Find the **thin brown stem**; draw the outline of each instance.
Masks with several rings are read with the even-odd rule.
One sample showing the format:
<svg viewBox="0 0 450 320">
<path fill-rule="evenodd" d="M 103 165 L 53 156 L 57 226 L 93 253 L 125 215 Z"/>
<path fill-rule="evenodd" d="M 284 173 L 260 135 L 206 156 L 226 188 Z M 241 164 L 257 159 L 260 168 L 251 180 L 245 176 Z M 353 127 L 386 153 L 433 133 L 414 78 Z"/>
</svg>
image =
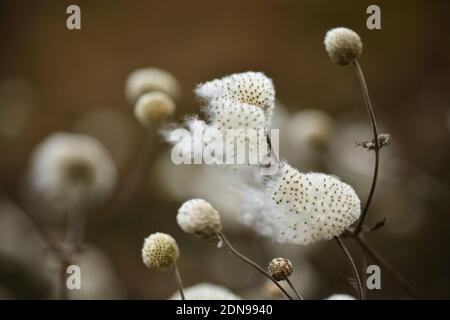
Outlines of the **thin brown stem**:
<svg viewBox="0 0 450 320">
<path fill-rule="evenodd" d="M 257 264 L 242 254 L 237 251 L 231 244 L 228 240 L 223 233 L 219 233 L 219 237 L 221 241 L 225 244 L 229 251 L 236 255 L 238 258 L 250 265 L 256 269 L 264 275 L 274 283 L 290 300 L 294 300 L 293 299 L 285 289 L 265 270 Z"/>
<path fill-rule="evenodd" d="M 181 298 L 182 300 L 186 300 L 185 298 L 184 289 L 181 276 L 177 265 L 175 265 L 174 268 L 175 275 L 179 289 Z"/>
<path fill-rule="evenodd" d="M 35 218 L 28 210 L 17 201 L 14 201 L 14 197 L 8 197 L 14 204 L 28 219 L 32 224 L 38 233 L 51 250 L 55 251 L 61 257 L 65 256 L 65 248 L 49 233 L 47 231 Z"/>
<path fill-rule="evenodd" d="M 304 300 L 304 299 L 297 289 L 296 288 L 292 283 L 290 279 L 288 278 L 287 277 L 286 281 L 291 288 L 295 293 L 298 299 L 300 300 Z"/>
<path fill-rule="evenodd" d="M 358 223 L 355 229 L 355 233 L 358 234 L 361 232 L 365 218 L 366 218 L 368 210 L 372 201 L 376 186 L 379 168 L 379 154 L 380 146 L 378 138 L 378 130 L 376 120 L 367 85 L 363 72 L 358 61 L 355 59 L 352 63 L 354 67 L 361 85 L 363 95 L 365 104 L 370 118 L 373 134 L 373 138 L 375 157 L 375 162 L 374 166 L 372 182 L 368 197 L 367 199 L 360 218 Z"/>
<path fill-rule="evenodd" d="M 108 214 L 108 218 L 116 218 L 127 211 L 133 198 L 138 190 L 142 187 L 143 183 L 147 177 L 147 173 L 152 161 L 153 147 L 154 139 L 155 139 L 153 131 L 147 131 L 144 142 L 140 149 L 136 163 L 132 170 L 127 177 L 123 185 L 116 198 L 113 202 L 110 210 Z"/>
<path fill-rule="evenodd" d="M 367 275 L 366 271 L 368 266 L 368 258 L 367 253 L 363 250 L 365 249 L 361 249 L 362 251 L 361 253 L 362 267 L 360 271 L 361 276 L 361 280 L 363 284 L 363 295 L 367 300 Z"/>
<path fill-rule="evenodd" d="M 65 248 L 49 233 L 46 230 L 35 218 L 30 212 L 17 201 L 14 203 L 17 207 L 28 219 L 32 224 L 38 233 L 51 250 L 52 250 L 57 254 L 60 261 L 60 279 L 58 297 L 59 299 L 66 300 L 67 298 L 66 275 L 67 268 L 70 264 L 70 256 Z M 13 197 L 9 197 L 11 201 L 13 201 Z"/>
<path fill-rule="evenodd" d="M 421 295 L 408 281 L 408 280 L 401 275 L 390 263 L 383 258 L 381 254 L 376 251 L 368 242 L 363 235 L 360 235 L 355 238 L 357 242 L 374 261 L 379 264 L 382 269 L 386 271 L 391 278 L 411 297 L 416 299 L 420 299 Z"/>
<path fill-rule="evenodd" d="M 341 249 L 348 259 L 352 268 L 352 271 L 355 278 L 357 282 L 357 287 L 358 295 L 360 300 L 364 300 L 365 298 L 364 296 L 362 284 L 359 272 L 353 259 L 350 253 L 342 241 L 338 236 L 334 237 L 338 244 Z"/>
</svg>

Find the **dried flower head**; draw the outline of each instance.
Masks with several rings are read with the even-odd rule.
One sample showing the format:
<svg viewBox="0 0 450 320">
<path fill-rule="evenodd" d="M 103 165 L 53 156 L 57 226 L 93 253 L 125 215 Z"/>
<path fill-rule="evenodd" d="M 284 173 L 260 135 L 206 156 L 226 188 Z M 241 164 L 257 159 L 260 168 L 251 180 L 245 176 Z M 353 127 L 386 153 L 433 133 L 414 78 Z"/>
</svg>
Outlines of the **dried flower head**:
<svg viewBox="0 0 450 320">
<path fill-rule="evenodd" d="M 293 266 L 290 260 L 285 258 L 275 258 L 269 263 L 268 268 L 268 272 L 274 279 L 278 281 L 282 281 L 288 279 L 291 275 L 293 272 Z"/>
<path fill-rule="evenodd" d="M 156 91 L 163 92 L 170 96 L 172 99 L 176 99 L 180 93 L 180 86 L 176 78 L 171 74 L 166 71 L 156 68 L 142 68 L 134 71 L 127 78 L 125 86 L 125 93 L 129 103 L 134 105 L 138 98 L 145 93 Z"/>
<path fill-rule="evenodd" d="M 137 101 L 134 108 L 134 112 L 137 119 L 143 126 L 148 127 L 157 124 L 161 123 L 174 113 L 175 109 L 175 104 L 173 100 L 166 94 L 162 92 L 150 92 L 140 96 Z"/>
<path fill-rule="evenodd" d="M 30 186 L 33 192 L 48 204 L 59 210 L 67 209 L 82 206 L 86 207 L 97 204 L 107 199 L 112 193 L 116 185 L 117 175 L 117 169 L 108 151 L 97 139 L 86 135 L 69 133 L 55 133 L 48 137 L 36 147 L 31 157 L 30 178 Z"/>
<path fill-rule="evenodd" d="M 142 255 L 143 263 L 149 268 L 153 270 L 162 271 L 175 266 L 180 254 L 179 252 L 179 248 L 174 238 L 168 234 L 162 233 L 157 232 L 157 233 L 152 234 L 145 239 L 142 249 Z"/>
<path fill-rule="evenodd" d="M 195 285 L 185 289 L 184 292 L 187 300 L 241 300 L 241 298 L 233 293 L 228 289 L 224 287 L 208 283 L 201 283 L 196 285 Z M 180 300 L 180 295 L 178 291 L 168 299 L 173 300 Z"/>
<path fill-rule="evenodd" d="M 335 28 L 328 31 L 325 37 L 324 43 L 327 51 L 329 55 L 333 62 L 339 65 L 348 65 L 362 54 L 363 45 L 361 39 L 357 33 L 347 28 L 339 27 L 341 28 Z"/>
<path fill-rule="evenodd" d="M 182 230 L 189 234 L 193 234 L 201 238 L 207 239 L 216 237 L 221 232 L 222 226 L 219 214 L 215 208 L 208 202 L 202 199 L 192 199 L 187 201 L 179 208 L 177 216 L 177 221 Z"/>
<path fill-rule="evenodd" d="M 356 300 L 355 298 L 349 295 L 345 294 L 334 294 L 325 299 L 326 300 Z"/>
</svg>

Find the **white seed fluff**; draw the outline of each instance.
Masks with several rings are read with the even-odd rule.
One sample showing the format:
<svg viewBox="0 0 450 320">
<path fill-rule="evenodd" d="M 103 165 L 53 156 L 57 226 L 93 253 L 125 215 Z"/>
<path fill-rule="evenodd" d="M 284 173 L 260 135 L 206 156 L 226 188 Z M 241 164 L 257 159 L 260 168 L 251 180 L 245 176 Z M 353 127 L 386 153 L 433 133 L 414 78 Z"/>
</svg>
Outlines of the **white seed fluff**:
<svg viewBox="0 0 450 320">
<path fill-rule="evenodd" d="M 157 232 L 157 233 L 152 234 L 145 239 L 142 249 L 142 255 L 143 263 L 150 269 L 158 271 L 163 271 L 169 268 L 174 267 L 180 255 L 178 246 L 174 238 L 168 234 L 162 233 Z"/>
<path fill-rule="evenodd" d="M 173 99 L 177 99 L 180 94 L 180 86 L 177 80 L 173 75 L 166 71 L 158 68 L 142 68 L 134 71 L 127 78 L 125 86 L 125 94 L 130 104 L 134 105 L 138 98 L 145 93 L 156 91 L 163 92 L 170 96 Z"/>
<path fill-rule="evenodd" d="M 339 65 L 347 65 L 360 56 L 362 52 L 363 46 L 360 36 L 352 30 L 342 27 L 329 30 L 326 34 L 324 42 L 326 50 L 333 62 Z"/>
<path fill-rule="evenodd" d="M 195 285 L 185 289 L 184 293 L 187 300 L 241 300 L 241 298 L 232 292 L 228 289 L 224 287 L 208 283 L 201 283 L 196 285 Z M 181 298 L 179 292 L 174 293 L 168 300 L 180 300 Z"/>
<path fill-rule="evenodd" d="M 356 300 L 355 298 L 349 295 L 345 294 L 334 294 L 325 299 L 326 300 Z"/>
<path fill-rule="evenodd" d="M 175 112 L 175 104 L 173 100 L 166 94 L 162 92 L 151 92 L 142 95 L 139 97 L 135 105 L 134 112 L 137 119 L 142 125 L 148 127 L 152 125 L 161 123 L 165 120 Z"/>
<path fill-rule="evenodd" d="M 79 208 L 98 204 L 106 200 L 112 193 L 116 187 L 117 175 L 117 169 L 107 149 L 96 139 L 90 136 L 79 134 L 61 132 L 52 134 L 39 144 L 32 153 L 29 173 L 29 181 L 32 192 L 49 205 L 59 210 Z"/>
<path fill-rule="evenodd" d="M 251 105 L 262 109 L 265 116 L 266 125 L 269 126 L 272 114 L 275 104 L 275 90 L 271 79 L 260 72 L 246 72 L 242 73 L 234 74 L 199 85 L 195 91 L 196 95 L 208 103 L 215 101 L 226 100 L 245 106 Z M 215 109 L 220 106 L 210 106 L 211 109 Z"/>
<path fill-rule="evenodd" d="M 276 237 L 278 242 L 285 243 L 294 243 L 306 245 L 322 240 L 328 240 L 339 235 L 360 216 L 360 201 L 353 188 L 334 177 L 320 173 L 314 173 L 302 174 L 284 162 L 280 169 L 280 176 L 274 182 L 269 185 L 269 191 L 272 199 L 276 206 L 282 209 L 276 216 L 277 223 L 284 228 L 278 228 L 279 232 Z"/>
<path fill-rule="evenodd" d="M 179 208 L 177 216 L 177 222 L 183 231 L 187 233 L 196 235 L 201 238 L 207 239 L 215 237 L 221 232 L 222 226 L 219 214 L 215 208 L 208 202 L 202 199 L 192 199 L 187 201 Z"/>
</svg>

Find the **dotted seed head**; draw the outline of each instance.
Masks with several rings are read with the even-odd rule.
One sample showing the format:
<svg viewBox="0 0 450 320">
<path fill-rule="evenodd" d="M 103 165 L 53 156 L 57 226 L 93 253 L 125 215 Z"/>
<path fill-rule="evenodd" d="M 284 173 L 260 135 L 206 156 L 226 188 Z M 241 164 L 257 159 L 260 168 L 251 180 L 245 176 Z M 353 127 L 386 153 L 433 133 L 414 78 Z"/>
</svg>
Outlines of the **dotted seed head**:
<svg viewBox="0 0 450 320">
<path fill-rule="evenodd" d="M 180 94 L 180 86 L 176 78 L 168 72 L 164 70 L 156 68 L 142 68 L 134 71 L 127 78 L 125 86 L 125 94 L 130 104 L 134 105 L 138 98 L 145 93 L 157 91 L 167 93 L 172 99 L 176 99 Z"/>
<path fill-rule="evenodd" d="M 199 85 L 195 91 L 197 96 L 209 103 L 225 100 L 243 106 L 255 106 L 263 110 L 265 118 L 265 122 L 269 124 L 275 104 L 275 90 L 271 79 L 260 72 L 246 72 L 242 73 L 234 74 Z M 214 112 L 217 106 L 209 106 L 212 110 L 207 110 L 209 113 Z"/>
<path fill-rule="evenodd" d="M 147 127 L 152 125 L 161 123 L 174 113 L 175 109 L 175 104 L 171 98 L 166 94 L 162 92 L 151 92 L 143 95 L 139 97 L 135 105 L 134 112 L 137 119 L 142 125 Z"/>
<path fill-rule="evenodd" d="M 221 231 L 222 227 L 219 214 L 215 208 L 208 202 L 202 199 L 192 199 L 187 201 L 179 208 L 177 216 L 177 221 L 182 230 L 189 234 L 193 234 L 204 239 L 215 238 Z"/>
<path fill-rule="evenodd" d="M 269 263 L 268 268 L 268 272 L 275 280 L 280 281 L 286 280 L 286 279 L 290 277 L 294 270 L 291 261 L 285 258 L 275 258 Z"/>
<path fill-rule="evenodd" d="M 158 232 L 150 235 L 144 240 L 144 244 L 142 248 L 142 256 L 143 262 L 148 268 L 153 270 L 162 271 L 172 267 L 175 265 L 180 254 L 179 252 L 179 248 L 174 238 L 168 234 Z"/>
<path fill-rule="evenodd" d="M 361 39 L 357 33 L 347 28 L 339 27 L 341 28 L 335 28 L 328 31 L 325 37 L 324 43 L 327 51 L 329 55 L 333 62 L 339 65 L 347 65 L 360 56 L 362 52 L 363 46 Z"/>
<path fill-rule="evenodd" d="M 273 201 L 278 208 L 275 219 L 277 226 L 276 240 L 283 243 L 290 243 L 306 245 L 322 240 L 327 240 L 339 235 L 360 216 L 360 201 L 354 190 L 350 186 L 331 176 L 319 173 L 302 174 L 284 162 L 280 169 L 280 176 L 268 187 Z"/>
</svg>

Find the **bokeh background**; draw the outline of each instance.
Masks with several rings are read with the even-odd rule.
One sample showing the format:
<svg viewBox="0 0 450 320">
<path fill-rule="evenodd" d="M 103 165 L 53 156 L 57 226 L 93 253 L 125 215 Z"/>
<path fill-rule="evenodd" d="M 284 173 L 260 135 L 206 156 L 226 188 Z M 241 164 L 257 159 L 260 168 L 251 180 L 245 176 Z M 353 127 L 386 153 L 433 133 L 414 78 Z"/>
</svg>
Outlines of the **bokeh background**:
<svg viewBox="0 0 450 320">
<path fill-rule="evenodd" d="M 381 177 L 368 221 L 374 223 L 386 217 L 386 226 L 367 237 L 427 298 L 450 298 L 450 202 L 450 151 L 450 95 L 448 78 L 450 69 L 449 19 L 450 2 L 442 1 L 240 1 L 76 1 L 82 12 L 82 30 L 73 32 L 66 28 L 66 8 L 74 1 L 0 1 L 0 181 L 3 189 L 22 202 L 23 180 L 33 148 L 49 134 L 59 131 L 81 132 L 95 136 L 109 149 L 121 174 L 118 192 L 141 154 L 146 134 L 133 116 L 133 110 L 124 96 L 124 84 L 129 73 L 139 67 L 159 67 L 172 73 L 181 84 L 182 96 L 177 102 L 176 121 L 188 113 L 198 113 L 199 106 L 192 92 L 196 84 L 235 72 L 262 71 L 274 80 L 279 101 L 273 126 L 281 128 L 281 154 L 302 171 L 318 170 L 337 175 L 354 186 L 361 199 L 365 199 L 369 188 L 372 159 L 369 153 L 354 146 L 354 142 L 370 138 L 370 128 L 356 76 L 352 69 L 333 65 L 324 50 L 323 41 L 325 31 L 336 26 L 346 26 L 360 33 L 364 43 L 364 51 L 360 61 L 365 71 L 381 130 L 392 135 L 392 145 L 382 150 Z M 284 256 L 292 260 L 296 268 L 294 281 L 306 298 L 321 299 L 333 293 L 355 294 L 348 280 L 351 274 L 346 261 L 333 241 L 306 247 L 279 245 L 257 235 L 236 220 L 239 205 L 233 192 L 227 189 L 226 178 L 199 167 L 176 168 L 168 159 L 169 146 L 158 140 L 152 147 L 152 162 L 143 186 L 134 194 L 132 204 L 117 215 L 109 215 L 108 204 L 90 213 L 86 239 L 89 248 L 78 259 L 83 271 L 83 290 L 71 297 L 87 298 L 165 299 L 177 290 L 172 274 L 148 271 L 141 262 L 140 251 L 144 237 L 155 231 L 171 233 L 177 238 L 182 252 L 179 264 L 186 287 L 204 281 L 224 285 L 245 298 L 270 298 L 273 292 L 256 272 L 213 243 L 205 242 L 181 233 L 174 218 L 180 203 L 192 197 L 203 197 L 215 204 L 222 213 L 226 232 L 236 247 L 261 264 L 266 264 L 272 257 Z M 0 298 L 53 298 L 52 276 L 55 266 L 32 227 L 14 203 L 4 195 L 0 205 Z M 405 295 L 389 277 L 382 273 L 382 290 L 369 291 L 369 298 L 403 299 Z M 382 30 L 371 31 L 366 28 L 366 7 L 378 3 L 382 13 Z M 314 121 L 325 127 L 320 147 L 310 141 L 309 130 L 315 131 Z M 46 227 L 57 237 L 63 232 L 57 225 L 49 223 Z M 359 258 L 359 249 L 349 243 L 350 250 Z"/>
</svg>

